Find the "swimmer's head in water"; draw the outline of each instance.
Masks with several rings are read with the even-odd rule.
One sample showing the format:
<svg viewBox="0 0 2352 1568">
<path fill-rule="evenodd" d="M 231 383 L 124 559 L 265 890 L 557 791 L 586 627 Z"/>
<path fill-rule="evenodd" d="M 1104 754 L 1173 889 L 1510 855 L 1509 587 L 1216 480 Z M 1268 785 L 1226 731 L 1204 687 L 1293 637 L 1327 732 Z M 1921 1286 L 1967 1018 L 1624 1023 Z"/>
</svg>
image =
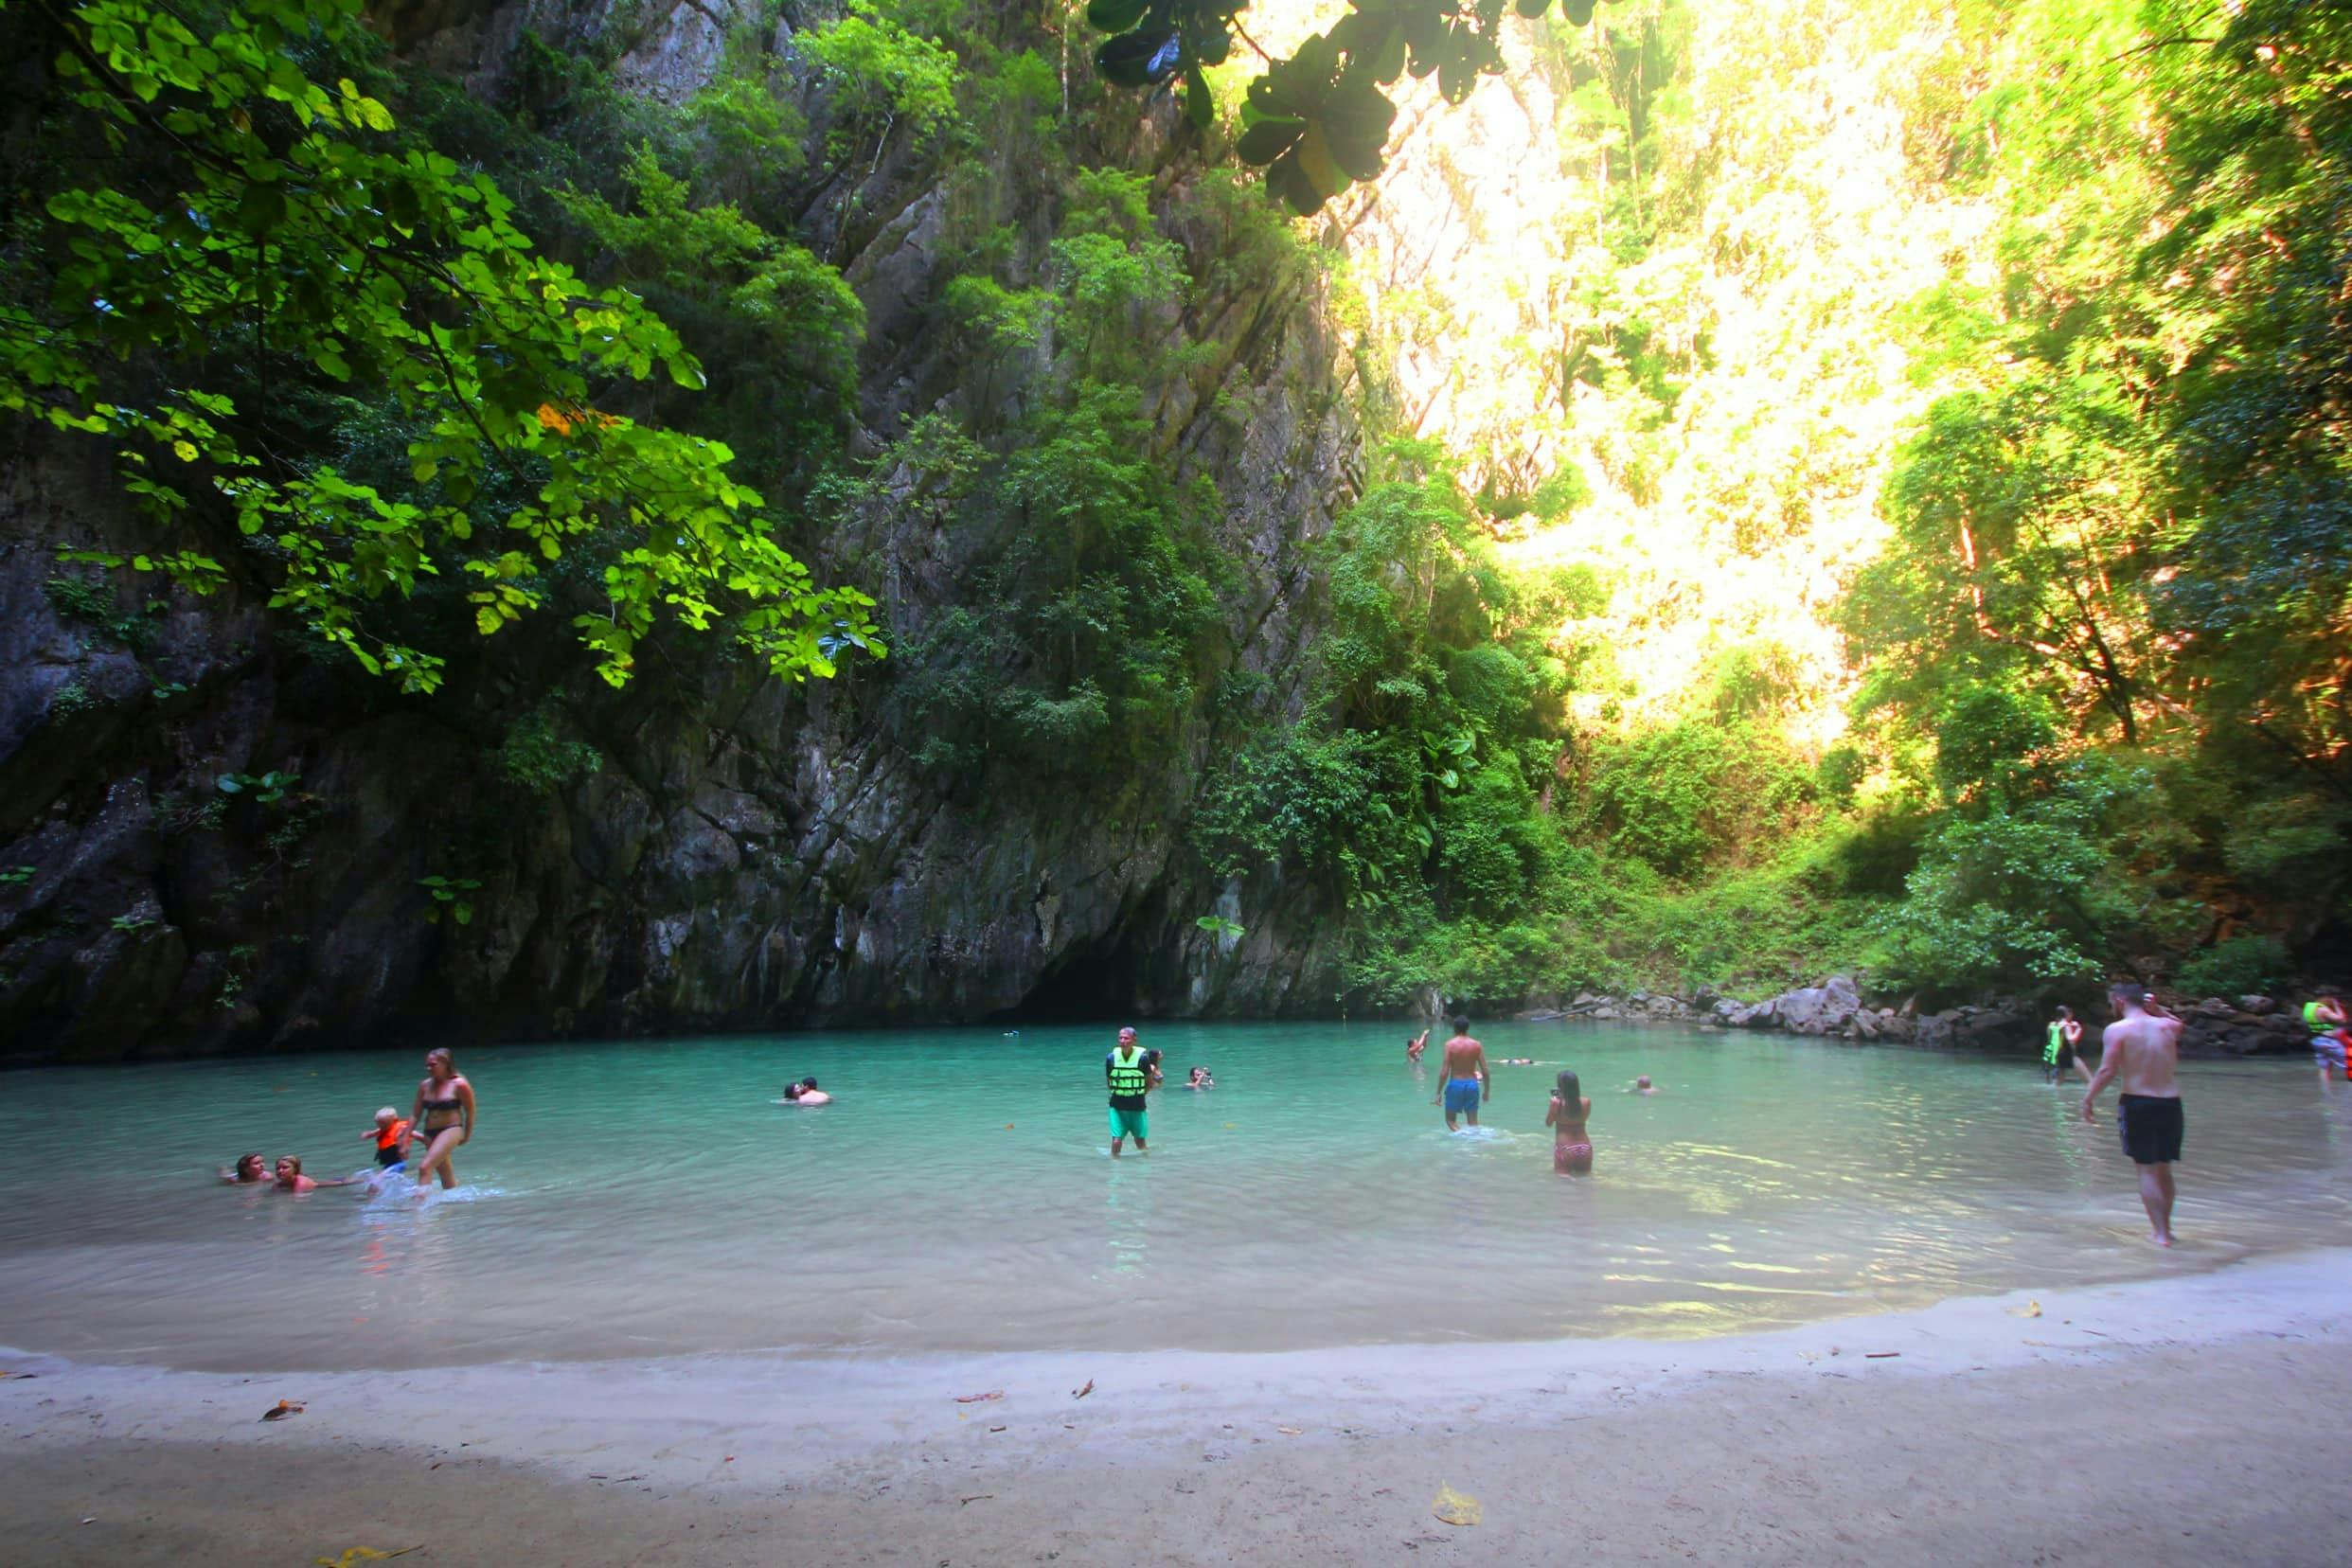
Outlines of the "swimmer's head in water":
<svg viewBox="0 0 2352 1568">
<path fill-rule="evenodd" d="M 280 1181 L 301 1176 L 302 1163 L 298 1155 L 283 1155 L 277 1160 L 276 1167 L 276 1174 Z"/>
<path fill-rule="evenodd" d="M 800 1080 L 799 1086 L 804 1092 L 817 1090 L 819 1081 L 813 1077 L 808 1077 Z"/>
<path fill-rule="evenodd" d="M 262 1178 L 264 1170 L 263 1157 L 258 1152 L 241 1155 L 235 1163 L 235 1173 L 240 1181 L 257 1181 Z"/>
<path fill-rule="evenodd" d="M 1452 1021 L 1452 1027 L 1456 1035 L 1466 1035 L 1470 1027 L 1470 1022 L 1467 1016 L 1455 1016 Z"/>
<path fill-rule="evenodd" d="M 1577 1075 L 1574 1071 L 1564 1070 L 1558 1074 L 1556 1081 L 1556 1093 L 1565 1106 L 1575 1107 L 1580 1099 L 1580 1086 Z"/>
<path fill-rule="evenodd" d="M 1652 1087 L 1651 1080 L 1648 1075 L 1637 1076 L 1637 1088 L 1647 1090 Z"/>
</svg>

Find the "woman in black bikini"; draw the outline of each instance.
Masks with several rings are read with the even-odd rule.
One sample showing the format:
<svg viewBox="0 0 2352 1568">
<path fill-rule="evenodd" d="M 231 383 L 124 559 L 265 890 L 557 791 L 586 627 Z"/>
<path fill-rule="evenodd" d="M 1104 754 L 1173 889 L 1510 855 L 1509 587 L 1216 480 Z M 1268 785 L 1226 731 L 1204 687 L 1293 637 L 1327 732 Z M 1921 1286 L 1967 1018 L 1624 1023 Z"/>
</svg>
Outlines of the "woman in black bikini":
<svg viewBox="0 0 2352 1568">
<path fill-rule="evenodd" d="M 428 1076 L 419 1086 L 410 1120 L 418 1130 L 413 1135 L 426 1142 L 428 1150 L 415 1167 L 417 1184 L 422 1187 L 437 1167 L 444 1189 L 458 1185 L 449 1159 L 455 1148 L 469 1140 L 476 1113 L 474 1093 L 470 1083 L 455 1072 L 449 1050 L 436 1047 L 426 1058 Z"/>
</svg>

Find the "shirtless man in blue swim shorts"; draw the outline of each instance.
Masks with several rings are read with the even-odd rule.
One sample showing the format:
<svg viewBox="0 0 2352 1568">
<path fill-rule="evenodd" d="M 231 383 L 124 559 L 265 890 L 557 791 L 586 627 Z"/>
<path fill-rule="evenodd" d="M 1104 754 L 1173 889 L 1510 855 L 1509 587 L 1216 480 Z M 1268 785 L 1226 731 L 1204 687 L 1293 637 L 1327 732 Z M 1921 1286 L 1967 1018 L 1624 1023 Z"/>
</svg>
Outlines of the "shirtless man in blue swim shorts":
<svg viewBox="0 0 2352 1568">
<path fill-rule="evenodd" d="M 1469 1021 L 1465 1016 L 1452 1019 L 1453 1036 L 1444 1043 L 1439 1093 L 1434 1102 L 1443 1107 L 1448 1131 L 1456 1131 L 1457 1116 L 1467 1115 L 1470 1127 L 1477 1128 L 1480 1106 L 1490 1080 L 1481 1043 L 1468 1034 Z"/>
</svg>

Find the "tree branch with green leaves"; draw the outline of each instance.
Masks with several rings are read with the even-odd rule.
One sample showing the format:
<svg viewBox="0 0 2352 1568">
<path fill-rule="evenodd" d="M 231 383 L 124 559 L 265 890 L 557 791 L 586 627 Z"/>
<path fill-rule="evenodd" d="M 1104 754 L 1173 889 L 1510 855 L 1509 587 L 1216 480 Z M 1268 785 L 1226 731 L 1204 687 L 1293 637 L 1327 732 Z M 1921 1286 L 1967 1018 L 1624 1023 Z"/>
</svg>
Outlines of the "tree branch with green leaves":
<svg viewBox="0 0 2352 1568">
<path fill-rule="evenodd" d="M 495 181 L 401 134 L 390 108 L 339 70 L 369 51 L 357 0 L 261 0 L 178 9 L 145 0 L 36 0 L 56 50 L 48 114 L 101 145 L 116 178 L 27 193 L 22 267 L 0 300 L 0 409 L 112 442 L 125 485 L 160 535 L 157 547 L 127 556 L 87 551 L 80 559 L 157 572 L 200 594 L 241 572 L 266 583 L 271 604 L 368 669 L 419 693 L 441 684 L 448 654 L 385 629 L 376 608 L 441 575 L 461 576 L 476 630 L 486 636 L 553 605 L 552 568 L 568 555 L 601 567 L 593 603 L 572 603 L 571 626 L 605 680 L 621 686 L 659 624 L 722 632 L 786 679 L 830 675 L 846 649 L 881 652 L 865 596 L 819 584 L 777 539 L 757 493 L 729 477 L 727 446 L 618 413 L 636 382 L 702 385 L 703 371 L 670 328 L 626 289 L 594 288 L 532 244 Z M 415 490 L 389 493 L 276 438 L 274 376 L 394 403 L 418 433 L 406 448 Z"/>
</svg>

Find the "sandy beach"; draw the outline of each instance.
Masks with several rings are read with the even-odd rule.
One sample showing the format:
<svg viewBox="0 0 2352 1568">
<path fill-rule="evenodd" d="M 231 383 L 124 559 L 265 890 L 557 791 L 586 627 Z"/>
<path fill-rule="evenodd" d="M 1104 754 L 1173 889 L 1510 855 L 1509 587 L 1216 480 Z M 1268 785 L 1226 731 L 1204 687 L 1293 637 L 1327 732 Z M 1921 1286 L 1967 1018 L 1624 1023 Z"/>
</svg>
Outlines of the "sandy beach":
<svg viewBox="0 0 2352 1568">
<path fill-rule="evenodd" d="M 1580 1551 L 1609 1561 L 2334 1563 L 2352 1539 L 2352 1502 L 2325 1459 L 2352 1403 L 2352 1352 L 2340 1332 L 2352 1253 L 2329 1250 L 2115 1287 L 1951 1301 L 1925 1310 L 1709 1340 L 1398 1346 L 1250 1356 L 1149 1352 L 855 1361 L 757 1356 L 371 1373 L 234 1376 L 69 1363 L 9 1352 L 0 1388 L 0 1560 L 14 1563 L 308 1563 L 361 1545 L 439 1563 L 1088 1563 L 1560 1561 Z M 1432 1512 L 1443 1487 L 1477 1500 L 1479 1523 L 1449 1525 Z M 282 1399 L 306 1408 L 276 1423 L 258 1417 Z"/>
</svg>

